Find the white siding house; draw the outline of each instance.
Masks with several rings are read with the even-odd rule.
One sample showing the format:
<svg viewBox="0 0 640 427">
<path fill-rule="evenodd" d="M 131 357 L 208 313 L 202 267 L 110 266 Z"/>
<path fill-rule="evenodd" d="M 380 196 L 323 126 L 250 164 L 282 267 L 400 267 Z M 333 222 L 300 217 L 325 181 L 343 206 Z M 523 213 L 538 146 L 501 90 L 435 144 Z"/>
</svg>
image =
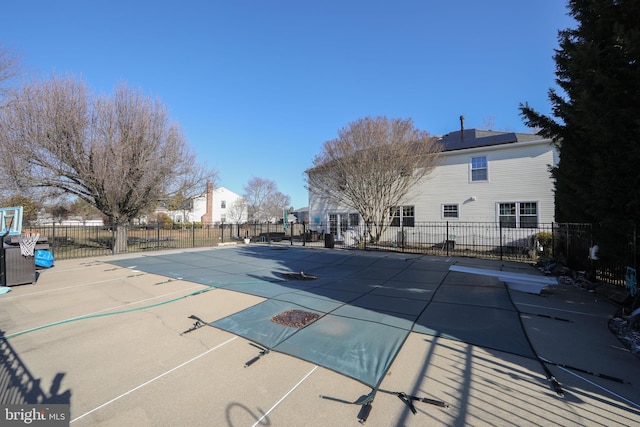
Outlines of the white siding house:
<svg viewBox="0 0 640 427">
<path fill-rule="evenodd" d="M 549 168 L 558 164 L 558 151 L 551 140 L 532 134 L 497 132 L 469 129 L 450 133 L 440 138 L 443 148 L 440 164 L 416 186 L 410 190 L 402 205 L 397 207 L 393 226 L 401 226 L 410 234 L 410 228 L 419 223 L 447 221 L 452 224 L 467 222 L 502 224 L 503 228 L 537 228 L 540 223 L 550 223 L 554 221 L 554 184 Z M 343 207 L 328 204 L 311 189 L 309 193 L 309 228 L 322 233 L 331 231 L 339 240 L 346 229 L 360 224 L 361 219 L 357 213 Z"/>
<path fill-rule="evenodd" d="M 217 225 L 223 222 L 228 224 L 232 223 L 237 224 L 247 222 L 247 213 L 246 206 L 236 205 L 243 197 L 223 187 L 214 188 L 212 183 L 208 183 L 205 192 L 191 199 L 191 204 L 190 209 L 184 210 L 166 211 L 167 215 L 175 222 L 179 223 L 184 222 L 201 222 L 206 226 Z"/>
<path fill-rule="evenodd" d="M 207 191 L 203 194 L 194 198 L 192 211 L 195 221 L 199 221 L 206 225 L 210 225 L 224 223 L 233 223 L 235 224 L 247 222 L 247 210 L 245 205 L 239 212 L 236 203 L 243 198 L 236 193 L 223 187 L 213 188 L 213 184 L 207 184 Z"/>
</svg>

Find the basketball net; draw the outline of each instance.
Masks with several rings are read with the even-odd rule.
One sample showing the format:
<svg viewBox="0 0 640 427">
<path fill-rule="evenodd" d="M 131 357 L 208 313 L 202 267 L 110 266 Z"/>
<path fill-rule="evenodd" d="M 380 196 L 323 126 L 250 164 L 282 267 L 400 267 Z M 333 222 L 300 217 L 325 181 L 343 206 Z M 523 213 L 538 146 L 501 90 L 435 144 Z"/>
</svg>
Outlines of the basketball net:
<svg viewBox="0 0 640 427">
<path fill-rule="evenodd" d="M 22 256 L 34 256 L 34 249 L 37 242 L 40 236 L 40 233 L 24 233 L 20 234 L 19 241 Z"/>
</svg>

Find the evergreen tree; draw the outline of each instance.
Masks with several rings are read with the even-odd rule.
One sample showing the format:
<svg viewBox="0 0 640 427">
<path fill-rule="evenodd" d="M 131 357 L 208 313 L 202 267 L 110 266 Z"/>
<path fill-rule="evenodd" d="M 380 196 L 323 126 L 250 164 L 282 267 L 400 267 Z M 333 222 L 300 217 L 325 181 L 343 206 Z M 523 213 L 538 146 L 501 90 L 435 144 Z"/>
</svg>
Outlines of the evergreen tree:
<svg viewBox="0 0 640 427">
<path fill-rule="evenodd" d="M 556 183 L 556 220 L 560 222 L 589 222 L 598 225 L 594 229 L 594 241 L 600 245 L 602 255 L 619 256 L 617 248 L 622 248 L 634 224 L 640 227 L 640 0 L 569 0 L 568 5 L 569 13 L 577 22 L 576 28 L 559 31 L 559 46 L 554 55 L 556 66 L 556 81 L 563 93 L 550 89 L 549 94 L 553 117 L 540 114 L 527 104 L 521 105 L 521 114 L 529 126 L 540 128 L 543 136 L 552 138 L 559 144 L 560 164 L 552 170 Z"/>
</svg>

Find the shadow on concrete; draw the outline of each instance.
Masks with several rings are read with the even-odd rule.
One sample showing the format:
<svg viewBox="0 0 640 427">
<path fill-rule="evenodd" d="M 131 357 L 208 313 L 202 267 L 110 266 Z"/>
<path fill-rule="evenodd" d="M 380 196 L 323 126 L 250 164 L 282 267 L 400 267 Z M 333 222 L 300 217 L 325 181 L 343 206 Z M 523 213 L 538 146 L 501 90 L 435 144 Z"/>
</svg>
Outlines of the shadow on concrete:
<svg viewBox="0 0 640 427">
<path fill-rule="evenodd" d="M 23 362 L 8 340 L 0 338 L 0 403 L 6 405 L 35 404 L 70 404 L 71 390 L 60 391 L 65 373 L 57 373 L 53 379 L 50 389 L 46 393 L 41 386 L 41 379 L 34 376 Z M 4 332 L 0 330 L 0 336 L 4 336 Z"/>
<path fill-rule="evenodd" d="M 258 426 L 265 426 L 263 427 L 271 426 L 271 422 L 266 414 L 264 414 L 262 410 L 258 409 L 256 413 L 248 407 L 238 402 L 232 402 L 227 405 L 226 410 L 226 421 L 228 427 L 235 427 L 236 425 L 233 421 L 234 415 L 238 412 L 242 412 L 246 413 L 250 415 L 253 420 L 254 418 Z"/>
</svg>

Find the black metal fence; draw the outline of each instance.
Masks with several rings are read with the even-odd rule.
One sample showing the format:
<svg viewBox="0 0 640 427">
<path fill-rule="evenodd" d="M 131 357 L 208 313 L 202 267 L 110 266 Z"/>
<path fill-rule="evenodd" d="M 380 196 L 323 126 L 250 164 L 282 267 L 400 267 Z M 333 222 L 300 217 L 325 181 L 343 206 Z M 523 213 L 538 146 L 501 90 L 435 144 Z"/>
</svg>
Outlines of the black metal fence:
<svg viewBox="0 0 640 427">
<path fill-rule="evenodd" d="M 22 232 L 39 233 L 41 237 L 41 242 L 46 240 L 56 260 L 112 255 L 118 253 L 132 253 L 157 250 L 208 247 L 235 241 L 243 242 L 246 237 L 255 242 L 279 241 L 299 237 L 303 234 L 304 224 L 264 224 L 226 224 L 210 227 L 198 227 L 186 225 L 181 227 L 145 226 L 119 226 L 125 229 L 126 244 L 116 246 L 116 239 L 118 235 L 116 226 L 72 226 L 52 224 L 44 226 L 31 226 Z"/>
<path fill-rule="evenodd" d="M 333 246 L 367 249 L 381 249 L 401 252 L 453 256 L 469 256 L 487 258 L 526 260 L 536 259 L 542 256 L 552 257 L 555 253 L 556 239 L 558 235 L 558 226 L 554 224 L 541 224 L 536 228 L 507 228 L 495 223 L 473 223 L 444 221 L 432 223 L 419 223 L 406 227 L 388 227 L 379 238 L 373 239 L 369 234 L 365 226 L 348 228 L 335 233 Z"/>
<path fill-rule="evenodd" d="M 566 266 L 572 270 L 584 272 L 599 280 L 618 285 L 624 285 L 627 266 L 637 270 L 637 232 L 635 228 L 621 231 L 622 238 L 617 243 L 601 246 L 596 259 L 591 258 L 591 248 L 598 244 L 598 231 L 590 224 L 556 223 L 540 224 L 535 228 L 520 228 L 504 227 L 498 223 L 472 223 L 446 221 L 433 223 L 417 223 L 409 227 L 388 227 L 380 238 L 373 241 L 364 226 L 346 228 L 326 237 L 323 245 L 330 247 L 355 248 L 371 250 L 382 250 L 445 256 L 463 256 L 529 262 L 537 262 L 542 258 L 552 260 Z"/>
<path fill-rule="evenodd" d="M 208 247 L 230 242 L 274 243 L 370 250 L 381 250 L 447 256 L 462 256 L 530 262 L 535 262 L 543 258 L 554 258 L 575 271 L 593 271 L 597 278 L 615 284 L 624 284 L 626 267 L 637 268 L 637 238 L 636 229 L 625 231 L 627 238 L 620 242 L 620 247 L 613 251 L 602 248 L 600 258 L 596 261 L 589 259 L 590 249 L 594 244 L 594 228 L 588 224 L 576 224 L 556 223 L 540 224 L 535 228 L 517 228 L 503 227 L 498 223 L 475 223 L 444 221 L 431 223 L 417 223 L 410 227 L 390 227 L 377 239 L 373 240 L 364 227 L 347 228 L 325 235 L 318 231 L 308 230 L 305 224 L 277 224 L 261 223 L 237 225 L 226 224 L 213 227 L 196 227 L 192 226 L 165 228 L 160 226 L 126 227 L 126 245 L 115 245 L 117 235 L 115 227 L 72 226 L 49 225 L 42 227 L 30 227 L 30 232 L 36 232 L 47 239 L 56 260 L 117 254 L 116 248 L 124 248 L 118 252 L 130 253 L 169 249 Z"/>
</svg>

